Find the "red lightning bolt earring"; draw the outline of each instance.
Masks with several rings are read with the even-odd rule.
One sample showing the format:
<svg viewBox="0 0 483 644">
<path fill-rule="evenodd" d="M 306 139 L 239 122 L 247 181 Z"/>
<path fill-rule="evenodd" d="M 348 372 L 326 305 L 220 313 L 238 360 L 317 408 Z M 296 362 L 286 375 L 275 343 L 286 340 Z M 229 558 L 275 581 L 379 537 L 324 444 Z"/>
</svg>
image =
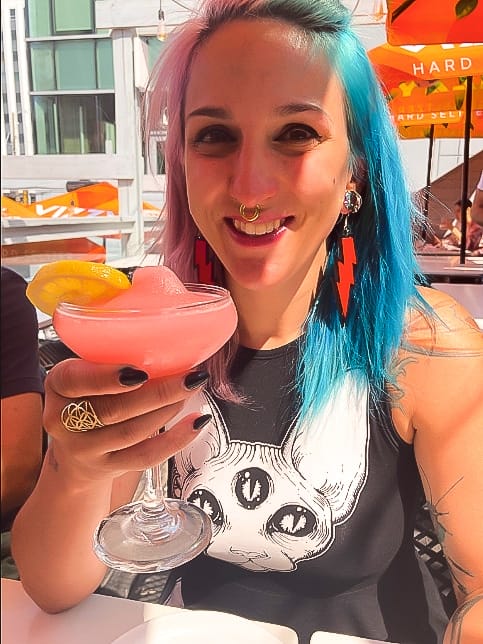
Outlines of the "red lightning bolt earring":
<svg viewBox="0 0 483 644">
<path fill-rule="evenodd" d="M 342 213 L 345 217 L 342 233 L 339 242 L 339 249 L 335 284 L 337 289 L 339 309 L 342 323 L 344 324 L 347 316 L 350 295 L 352 286 L 354 283 L 354 268 L 357 262 L 354 240 L 353 236 L 352 227 L 349 221 L 349 216 L 358 212 L 362 204 L 362 199 L 360 194 L 354 189 L 350 189 L 345 191 Z"/>
<path fill-rule="evenodd" d="M 194 256 L 194 265 L 197 270 L 199 282 L 203 284 L 214 285 L 212 255 L 212 251 L 205 239 L 198 235 L 195 239 Z"/>
</svg>

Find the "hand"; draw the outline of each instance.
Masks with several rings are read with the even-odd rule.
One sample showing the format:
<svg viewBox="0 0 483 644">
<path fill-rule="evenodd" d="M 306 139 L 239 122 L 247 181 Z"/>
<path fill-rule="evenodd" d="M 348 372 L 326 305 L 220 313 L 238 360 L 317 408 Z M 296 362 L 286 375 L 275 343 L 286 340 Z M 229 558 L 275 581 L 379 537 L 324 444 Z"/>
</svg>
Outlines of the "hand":
<svg viewBox="0 0 483 644">
<path fill-rule="evenodd" d="M 57 364 L 49 373 L 45 382 L 45 401 L 44 426 L 51 438 L 58 466 L 65 468 L 78 480 L 112 479 L 128 471 L 141 471 L 168 459 L 198 436 L 192 424 L 200 414 L 189 414 L 167 432 L 155 435 L 169 420 L 182 411 L 184 403 L 208 379 L 205 371 L 145 381 L 146 373 L 109 365 L 98 365 L 79 359 L 70 359 Z M 62 411 L 70 402 L 89 401 L 102 426 L 88 431 L 75 432 L 67 430 L 61 421 Z"/>
</svg>

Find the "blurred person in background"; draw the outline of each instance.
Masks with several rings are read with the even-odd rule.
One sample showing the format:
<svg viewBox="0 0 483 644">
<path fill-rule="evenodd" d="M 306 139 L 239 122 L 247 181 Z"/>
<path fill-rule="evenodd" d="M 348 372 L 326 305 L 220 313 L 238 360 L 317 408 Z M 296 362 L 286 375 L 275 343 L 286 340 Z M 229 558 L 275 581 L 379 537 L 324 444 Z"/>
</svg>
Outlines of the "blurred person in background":
<svg viewBox="0 0 483 644">
<path fill-rule="evenodd" d="M 451 246 L 460 247 L 462 235 L 461 229 L 462 215 L 462 201 L 460 199 L 454 203 L 452 213 L 454 218 L 442 221 L 442 228 L 447 230 L 443 236 L 443 245 L 451 244 Z M 468 199 L 466 203 L 466 250 L 472 252 L 477 250 L 480 246 L 483 234 L 483 227 L 473 220 L 473 203 Z"/>
<path fill-rule="evenodd" d="M 475 192 L 474 201 L 471 213 L 473 221 L 478 224 L 483 226 L 483 171 L 482 169 L 478 184 Z"/>
<path fill-rule="evenodd" d="M 2 266 L 1 271 L 1 443 L 1 490 L 2 576 L 17 577 L 16 568 L 10 556 L 10 528 L 17 512 L 33 490 L 40 471 L 42 459 L 42 411 L 43 377 L 38 354 L 38 323 L 35 309 L 25 295 L 27 282 L 14 271 Z"/>
</svg>

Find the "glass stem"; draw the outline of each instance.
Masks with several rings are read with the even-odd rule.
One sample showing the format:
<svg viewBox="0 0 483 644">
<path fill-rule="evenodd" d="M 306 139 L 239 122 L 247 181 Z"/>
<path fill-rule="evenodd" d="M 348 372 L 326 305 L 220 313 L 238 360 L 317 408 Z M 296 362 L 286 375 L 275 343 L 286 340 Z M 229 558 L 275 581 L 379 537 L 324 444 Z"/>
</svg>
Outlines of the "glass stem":
<svg viewBox="0 0 483 644">
<path fill-rule="evenodd" d="M 141 504 L 135 516 L 135 522 L 138 530 L 145 534 L 155 535 L 159 538 L 166 534 L 172 533 L 179 525 L 180 517 L 176 508 L 170 506 L 170 504 L 165 502 L 163 479 L 163 465 L 159 465 L 147 469 L 145 473 L 145 482 Z"/>
<path fill-rule="evenodd" d="M 145 475 L 145 486 L 143 494 L 143 505 L 148 508 L 155 508 L 160 505 L 164 505 L 164 497 L 162 467 L 163 466 L 160 464 L 146 470 Z"/>
</svg>

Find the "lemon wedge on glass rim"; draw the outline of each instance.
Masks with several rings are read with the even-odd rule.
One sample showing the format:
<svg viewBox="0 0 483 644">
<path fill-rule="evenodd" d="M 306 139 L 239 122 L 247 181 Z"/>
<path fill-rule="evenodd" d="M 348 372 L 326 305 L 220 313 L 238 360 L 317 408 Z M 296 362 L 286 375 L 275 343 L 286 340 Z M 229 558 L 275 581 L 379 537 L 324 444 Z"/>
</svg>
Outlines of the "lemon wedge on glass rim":
<svg viewBox="0 0 483 644">
<path fill-rule="evenodd" d="M 64 302 L 77 305 L 86 305 L 105 302 L 132 286 L 128 278 L 122 271 L 103 264 L 80 260 L 59 260 L 45 265 L 40 268 L 29 283 L 26 291 L 26 295 L 36 308 L 52 317 L 59 302 Z"/>
</svg>

